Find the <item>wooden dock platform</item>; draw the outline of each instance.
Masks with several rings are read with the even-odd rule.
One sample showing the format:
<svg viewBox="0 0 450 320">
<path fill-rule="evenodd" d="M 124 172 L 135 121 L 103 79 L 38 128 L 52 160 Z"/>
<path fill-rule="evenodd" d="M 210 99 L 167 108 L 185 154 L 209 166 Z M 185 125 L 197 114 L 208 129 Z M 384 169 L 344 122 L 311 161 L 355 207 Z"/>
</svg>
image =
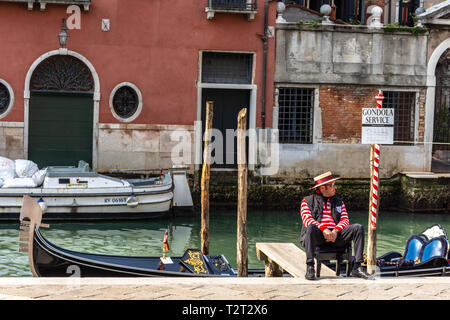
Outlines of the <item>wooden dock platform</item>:
<svg viewBox="0 0 450 320">
<path fill-rule="evenodd" d="M 306 253 L 293 243 L 256 243 L 256 251 L 258 259 L 265 262 L 265 273 L 266 277 L 273 277 L 282 276 L 283 270 L 287 272 L 296 278 L 303 278 L 306 272 Z M 322 264 L 321 271 L 321 278 L 328 277 L 336 277 L 335 271 Z"/>
</svg>

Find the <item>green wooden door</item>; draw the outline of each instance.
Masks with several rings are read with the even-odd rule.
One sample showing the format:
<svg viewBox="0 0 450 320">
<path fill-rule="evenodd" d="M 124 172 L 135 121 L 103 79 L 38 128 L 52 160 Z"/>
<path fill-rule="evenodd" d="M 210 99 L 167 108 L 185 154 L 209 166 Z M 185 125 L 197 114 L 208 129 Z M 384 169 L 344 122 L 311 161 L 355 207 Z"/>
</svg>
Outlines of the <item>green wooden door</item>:
<svg viewBox="0 0 450 320">
<path fill-rule="evenodd" d="M 28 158 L 36 163 L 40 168 L 51 165 L 69 165 L 76 166 L 79 160 L 84 160 L 92 166 L 93 121 L 93 99 L 92 94 L 77 94 L 33 93 L 30 98 L 29 117 L 28 154 Z"/>
</svg>

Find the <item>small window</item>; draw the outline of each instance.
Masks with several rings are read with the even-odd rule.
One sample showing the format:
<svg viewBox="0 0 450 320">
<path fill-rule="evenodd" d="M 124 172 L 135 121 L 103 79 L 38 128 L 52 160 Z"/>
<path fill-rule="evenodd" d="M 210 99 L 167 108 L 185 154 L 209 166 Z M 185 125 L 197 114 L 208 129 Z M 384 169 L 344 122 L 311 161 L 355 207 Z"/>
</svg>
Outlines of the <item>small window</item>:
<svg viewBox="0 0 450 320">
<path fill-rule="evenodd" d="M 140 90 L 133 84 L 128 82 L 124 82 L 116 86 L 113 90 L 110 97 L 110 107 L 113 114 L 115 118 L 123 122 L 130 122 L 137 118 L 140 113 L 142 109 L 142 96 Z"/>
<path fill-rule="evenodd" d="M 256 10 L 256 1 L 254 1 L 254 0 L 250 2 L 246 0 L 209 0 L 208 2 L 208 6 L 214 8 L 214 9 L 235 10 Z"/>
<path fill-rule="evenodd" d="M 12 89 L 9 84 L 5 81 L 1 79 L 0 80 L 0 119 L 6 117 L 6 116 L 11 110 L 14 103 L 14 95 Z"/>
<path fill-rule="evenodd" d="M 279 139 L 281 143 L 288 143 L 311 144 L 313 141 L 313 117 L 314 95 L 314 89 L 308 88 L 279 88 L 278 105 L 279 105 L 278 118 Z"/>
<path fill-rule="evenodd" d="M 389 91 L 383 91 L 384 100 L 383 101 L 383 108 L 394 108 L 394 140 L 396 145 L 409 145 L 414 143 L 415 117 L 415 106 L 416 94 L 415 92 Z"/>
<path fill-rule="evenodd" d="M 203 52 L 202 59 L 202 82 L 207 83 L 224 83 L 247 84 L 252 84 L 252 72 L 253 54 L 243 53 L 212 52 Z"/>
</svg>

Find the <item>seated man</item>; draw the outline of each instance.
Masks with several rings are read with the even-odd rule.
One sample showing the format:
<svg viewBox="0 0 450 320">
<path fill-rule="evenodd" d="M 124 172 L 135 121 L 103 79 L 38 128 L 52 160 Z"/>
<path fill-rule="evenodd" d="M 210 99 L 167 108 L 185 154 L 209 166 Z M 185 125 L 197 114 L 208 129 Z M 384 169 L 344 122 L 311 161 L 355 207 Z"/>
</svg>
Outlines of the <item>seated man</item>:
<svg viewBox="0 0 450 320">
<path fill-rule="evenodd" d="M 360 266 L 363 261 L 364 239 L 364 228 L 359 224 L 354 224 L 350 225 L 348 215 L 344 203 L 341 198 L 335 195 L 336 191 L 335 181 L 340 178 L 333 178 L 331 172 L 327 172 L 314 178 L 315 185 L 311 189 L 315 190 L 315 193 L 304 198 L 301 203 L 301 217 L 303 222 L 300 239 L 301 245 L 305 248 L 307 269 L 305 278 L 309 280 L 315 280 L 314 258 L 315 248 L 323 244 L 328 243 L 338 247 L 343 247 L 351 241 L 354 241 L 355 259 L 355 263 L 352 272 L 352 276 L 367 279 L 374 279 Z"/>
</svg>

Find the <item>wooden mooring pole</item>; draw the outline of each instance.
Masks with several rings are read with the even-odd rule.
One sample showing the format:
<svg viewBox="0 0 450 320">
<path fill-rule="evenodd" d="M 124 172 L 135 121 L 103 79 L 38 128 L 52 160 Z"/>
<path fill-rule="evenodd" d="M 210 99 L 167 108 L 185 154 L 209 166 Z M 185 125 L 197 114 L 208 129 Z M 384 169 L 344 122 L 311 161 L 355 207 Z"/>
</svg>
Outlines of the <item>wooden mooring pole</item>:
<svg viewBox="0 0 450 320">
<path fill-rule="evenodd" d="M 238 277 L 248 277 L 248 251 L 247 232 L 246 228 L 247 222 L 247 173 L 248 173 L 246 157 L 246 133 L 247 109 L 245 108 L 238 113 L 238 119 L 237 149 L 238 173 L 238 190 L 237 235 L 237 265 Z"/>
<path fill-rule="evenodd" d="M 209 255 L 209 184 L 210 176 L 211 146 L 211 132 L 213 116 L 213 102 L 209 100 L 206 104 L 206 117 L 204 139 L 203 161 L 201 181 L 201 229 L 200 233 L 201 239 L 201 250 L 204 255 Z"/>
<path fill-rule="evenodd" d="M 374 175 L 373 171 L 374 167 L 374 146 L 372 143 L 370 146 L 370 186 L 369 209 L 368 229 L 367 252 L 367 271 L 370 275 L 375 273 L 376 256 L 376 235 L 377 237 L 376 228 L 376 223 L 374 226 L 373 215 L 373 191 Z"/>
</svg>

